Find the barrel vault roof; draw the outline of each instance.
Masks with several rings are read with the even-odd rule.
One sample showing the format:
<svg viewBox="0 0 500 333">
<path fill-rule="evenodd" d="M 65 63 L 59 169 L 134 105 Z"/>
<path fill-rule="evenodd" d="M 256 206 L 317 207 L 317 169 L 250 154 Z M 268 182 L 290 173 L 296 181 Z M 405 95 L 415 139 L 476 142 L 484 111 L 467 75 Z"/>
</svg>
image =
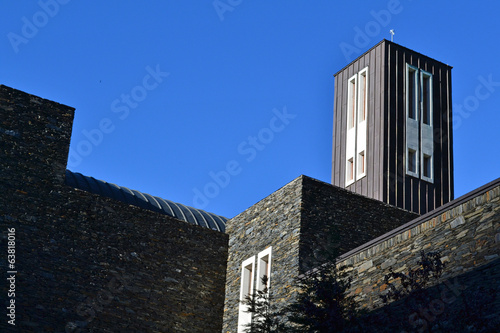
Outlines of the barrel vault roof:
<svg viewBox="0 0 500 333">
<path fill-rule="evenodd" d="M 225 232 L 225 226 L 227 218 L 199 209 L 191 207 L 155 196 L 144 193 L 124 187 L 123 187 L 74 172 L 66 170 L 65 182 L 69 186 L 92 193 L 124 202 L 125 203 L 173 217 L 187 222 L 218 231 Z"/>
</svg>

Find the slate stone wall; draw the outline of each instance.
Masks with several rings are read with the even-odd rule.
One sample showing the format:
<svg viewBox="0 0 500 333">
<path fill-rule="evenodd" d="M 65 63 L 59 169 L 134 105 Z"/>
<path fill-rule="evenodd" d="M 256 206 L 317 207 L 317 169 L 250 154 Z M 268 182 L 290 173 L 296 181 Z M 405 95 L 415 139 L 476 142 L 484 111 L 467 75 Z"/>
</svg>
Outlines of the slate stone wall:
<svg viewBox="0 0 500 333">
<path fill-rule="evenodd" d="M 270 296 L 273 301 L 285 305 L 293 298 L 293 279 L 298 275 L 299 267 L 299 243 L 302 185 L 303 177 L 299 177 L 227 222 L 226 231 L 229 235 L 229 252 L 227 270 L 226 294 L 224 312 L 223 332 L 237 333 L 241 274 L 241 266 L 243 261 L 272 246 L 272 255 L 270 285 Z"/>
<path fill-rule="evenodd" d="M 379 296 L 384 293 L 387 287 L 383 281 L 383 277 L 389 273 L 389 267 L 396 272 L 407 273 L 410 268 L 415 268 L 420 257 L 420 251 L 441 251 L 441 260 L 446 264 L 440 281 L 452 280 L 456 277 L 465 277 L 461 284 L 465 286 L 481 286 L 500 295 L 500 178 L 488 188 L 463 202 L 457 203 L 436 215 L 413 224 L 401 231 L 345 256 L 340 263 L 353 266 L 350 269 L 354 277 L 350 294 L 355 296 L 355 300 L 363 307 L 369 309 L 380 308 L 383 304 Z M 500 316 L 500 297 L 497 297 L 495 303 L 488 308 L 493 315 Z"/>
<path fill-rule="evenodd" d="M 415 214 L 304 176 L 301 176 L 229 221 L 226 229 L 229 235 L 229 250 L 223 332 L 236 332 L 237 328 L 241 267 L 243 261 L 272 245 L 273 253 L 270 294 L 273 301 L 284 306 L 294 299 L 297 291 L 294 285 L 295 277 L 324 260 L 344 252 L 342 264 L 352 265 L 350 269 L 354 277 L 350 293 L 362 308 L 373 310 L 383 305 L 379 295 L 388 287 L 382 281 L 391 266 L 398 272 L 405 271 L 416 264 L 421 250 L 430 251 L 441 250 L 446 267 L 441 280 L 446 286 L 458 284 L 451 278 L 460 277 L 460 284 L 476 290 L 482 283 L 499 289 L 500 276 L 498 264 L 500 233 L 499 187 L 479 193 L 466 202 L 450 206 L 428 220 Z M 391 327 L 398 328 L 398 321 L 406 321 L 409 315 L 396 306 Z M 395 230 L 402 231 L 382 242 L 376 242 L 371 246 L 364 246 L 366 242 L 374 242 L 374 238 Z M 461 302 L 456 302 L 453 307 L 447 304 L 448 310 L 460 307 Z M 403 226 L 423 220 L 407 230 Z M 355 247 L 364 247 L 361 251 L 356 251 Z M 469 277 L 472 281 L 463 281 Z"/>
<path fill-rule="evenodd" d="M 285 305 L 294 299 L 296 290 L 294 280 L 298 276 L 324 259 L 325 250 L 336 256 L 339 250 L 347 251 L 416 217 L 417 215 L 383 203 L 316 180 L 306 176 L 301 176 L 296 179 L 227 222 L 226 231 L 229 235 L 229 250 L 223 332 L 236 332 L 237 328 L 242 262 L 271 246 L 273 247 L 270 284 L 270 290 L 272 301 Z"/>
<path fill-rule="evenodd" d="M 355 193 L 339 187 L 319 181 L 309 177 L 304 177 L 303 183 L 300 250 L 301 266 L 301 274 L 327 260 L 332 260 L 341 254 L 353 249 L 362 244 L 416 218 L 419 215 Z"/>
<path fill-rule="evenodd" d="M 1 283 L 1 303 L 3 310 L 0 331 L 45 332 L 221 332 L 228 238 L 225 234 L 86 192 L 64 186 L 64 175 L 72 125 L 74 109 L 0 85 L 0 214 L 1 246 L 0 265 L 3 276 L 7 269 L 7 228 L 15 228 L 16 259 L 15 294 L 16 315 L 15 328 L 8 324 L 5 316 L 8 286 L 4 277 Z"/>
</svg>

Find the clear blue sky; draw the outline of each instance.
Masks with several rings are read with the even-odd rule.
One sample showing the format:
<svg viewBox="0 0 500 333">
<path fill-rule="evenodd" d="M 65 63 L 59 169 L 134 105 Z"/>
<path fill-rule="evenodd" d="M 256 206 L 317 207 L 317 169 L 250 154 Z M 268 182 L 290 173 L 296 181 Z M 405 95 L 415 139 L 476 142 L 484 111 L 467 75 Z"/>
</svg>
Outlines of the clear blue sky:
<svg viewBox="0 0 500 333">
<path fill-rule="evenodd" d="M 389 29 L 395 29 L 395 42 L 453 66 L 455 189 L 457 197 L 500 176 L 499 131 L 500 127 L 499 2 L 495 1 L 316 1 L 255 1 L 245 0 L 193 1 L 44 0 L 40 1 L 3 1 L 0 7 L 0 83 L 76 108 L 68 168 L 73 171 L 230 217 L 234 216 L 302 174 L 327 182 L 331 182 L 331 160 L 334 81 L 333 74 L 383 38 L 390 39 Z M 210 194 L 203 199 L 195 197 L 196 191 Z"/>
</svg>

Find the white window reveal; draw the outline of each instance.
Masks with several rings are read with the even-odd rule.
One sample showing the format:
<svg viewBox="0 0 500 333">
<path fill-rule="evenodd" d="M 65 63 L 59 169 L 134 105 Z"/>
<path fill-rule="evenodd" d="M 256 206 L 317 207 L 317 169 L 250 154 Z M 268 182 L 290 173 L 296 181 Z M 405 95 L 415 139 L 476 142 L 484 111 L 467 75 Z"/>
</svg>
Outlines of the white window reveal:
<svg viewBox="0 0 500 333">
<path fill-rule="evenodd" d="M 417 157 L 420 156 L 419 134 L 419 116 L 418 107 L 419 103 L 418 84 L 418 68 L 407 64 L 406 67 L 406 143 L 406 174 L 416 177 L 419 177 L 419 170 Z"/>
<path fill-rule="evenodd" d="M 417 174 L 418 166 L 417 153 L 414 149 L 408 148 L 407 151 L 407 173 L 413 176 L 418 177 L 418 172 Z"/>
<path fill-rule="evenodd" d="M 357 118 L 358 122 L 356 130 L 356 150 L 357 154 L 356 159 L 357 170 L 356 175 L 356 180 L 360 179 L 366 175 L 366 154 L 365 154 L 367 146 L 367 123 L 366 119 L 367 117 L 368 95 L 368 68 L 365 68 L 359 72 L 358 77 L 359 82 Z"/>
<path fill-rule="evenodd" d="M 263 251 L 258 254 L 257 269 L 257 290 L 263 290 L 266 286 L 269 290 L 270 285 L 271 273 L 271 266 L 272 246 Z M 264 276 L 268 277 L 267 278 L 267 286 L 263 285 L 262 282 Z"/>
<path fill-rule="evenodd" d="M 433 88 L 433 75 L 429 72 L 423 70 L 411 65 L 406 64 L 406 174 L 416 177 L 429 182 L 433 182 Z"/>
<path fill-rule="evenodd" d="M 432 89 L 433 77 L 431 73 L 421 70 L 421 115 L 422 115 L 420 124 L 421 132 L 421 155 L 420 157 L 422 162 L 421 171 L 421 178 L 426 181 L 432 183 L 434 179 L 433 176 L 433 150 L 434 146 L 433 133 L 433 94 Z"/>
<path fill-rule="evenodd" d="M 242 263 L 241 279 L 240 296 L 239 310 L 238 321 L 238 333 L 246 332 L 247 325 L 251 323 L 252 318 L 251 313 L 247 311 L 249 307 L 241 302 L 248 296 L 250 296 L 253 294 L 254 282 L 255 256 L 250 257 Z"/>
<path fill-rule="evenodd" d="M 422 172 L 422 178 L 428 180 L 426 179 L 432 180 L 433 177 L 432 172 L 433 168 L 432 167 L 432 156 L 430 156 L 425 154 L 423 155 Z"/>
<path fill-rule="evenodd" d="M 265 275 L 267 278 L 267 287 L 269 291 L 271 280 L 271 270 L 272 250 L 272 246 L 260 252 L 257 256 L 257 271 L 255 275 L 256 255 L 249 258 L 242 263 L 239 311 L 238 320 L 238 333 L 246 332 L 248 326 L 252 321 L 252 314 L 248 310 L 248 306 L 241 302 L 248 296 L 252 296 L 254 292 L 254 288 L 258 290 L 262 290 L 266 287 L 262 283 L 262 279 Z"/>
<path fill-rule="evenodd" d="M 366 148 L 368 105 L 368 66 L 351 77 L 348 81 L 347 121 L 346 146 L 346 166 L 345 187 L 349 186 L 366 175 Z"/>
<path fill-rule="evenodd" d="M 354 171 L 354 165 L 356 150 L 356 127 L 357 92 L 357 74 L 349 79 L 348 84 L 348 105 L 347 120 L 346 143 L 346 178 L 345 182 L 347 186 L 355 182 Z"/>
</svg>

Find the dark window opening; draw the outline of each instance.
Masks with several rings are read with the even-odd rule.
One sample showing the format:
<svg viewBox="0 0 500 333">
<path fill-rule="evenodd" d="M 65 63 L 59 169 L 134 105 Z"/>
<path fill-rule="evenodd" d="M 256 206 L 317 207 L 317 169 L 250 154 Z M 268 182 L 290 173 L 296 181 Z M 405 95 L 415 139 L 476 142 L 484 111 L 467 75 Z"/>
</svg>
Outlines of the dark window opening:
<svg viewBox="0 0 500 333">
<path fill-rule="evenodd" d="M 424 75 L 423 77 L 422 92 L 422 107 L 423 107 L 422 111 L 423 123 L 429 125 L 431 124 L 431 106 L 430 93 L 431 85 L 430 83 L 431 81 L 429 76 Z"/>
<path fill-rule="evenodd" d="M 417 103 L 416 96 L 416 81 L 417 77 L 416 75 L 416 71 L 410 69 L 408 72 L 408 90 L 407 94 L 408 98 L 408 117 L 412 119 L 416 119 L 416 101 Z"/>
<path fill-rule="evenodd" d="M 423 162 L 423 176 L 429 178 L 431 178 L 431 157 L 427 155 L 424 155 Z"/>
<path fill-rule="evenodd" d="M 408 150 L 408 171 L 413 172 L 411 173 L 416 173 L 416 151 L 412 150 Z"/>
</svg>

